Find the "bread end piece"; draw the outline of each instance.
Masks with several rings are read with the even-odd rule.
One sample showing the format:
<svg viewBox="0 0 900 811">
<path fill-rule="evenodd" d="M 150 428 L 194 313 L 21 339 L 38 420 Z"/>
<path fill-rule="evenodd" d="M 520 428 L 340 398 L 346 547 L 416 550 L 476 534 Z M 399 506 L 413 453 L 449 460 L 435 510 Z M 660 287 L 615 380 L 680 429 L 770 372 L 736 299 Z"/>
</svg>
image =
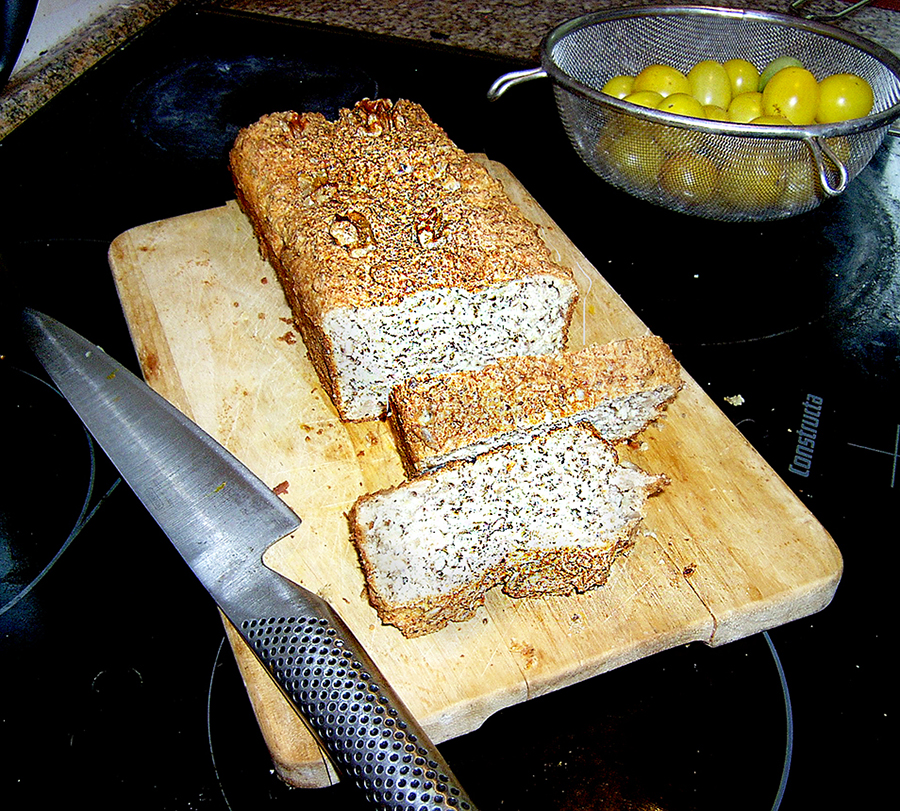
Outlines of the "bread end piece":
<svg viewBox="0 0 900 811">
<path fill-rule="evenodd" d="M 479 367 L 505 355 L 558 351 L 564 347 L 578 292 L 572 271 L 554 262 L 534 223 L 528 220 L 486 169 L 457 147 L 421 106 L 405 100 L 362 100 L 330 122 L 319 114 L 287 112 L 269 114 L 240 132 L 230 153 L 230 165 L 239 203 L 252 224 L 264 256 L 274 268 L 316 371 L 344 421 L 359 421 L 384 416 L 391 386 L 415 374 Z"/>
<path fill-rule="evenodd" d="M 628 463 L 620 463 L 614 448 L 586 423 L 552 431 L 528 443 L 501 447 L 471 460 L 461 460 L 392 488 L 360 497 L 350 513 L 351 534 L 365 578 L 369 600 L 383 622 L 396 626 L 407 638 L 434 632 L 453 622 L 469 620 L 483 603 L 486 592 L 498 585 L 512 598 L 580 593 L 604 584 L 615 560 L 630 546 L 643 516 L 646 499 L 668 483 L 664 476 L 652 475 Z"/>
</svg>

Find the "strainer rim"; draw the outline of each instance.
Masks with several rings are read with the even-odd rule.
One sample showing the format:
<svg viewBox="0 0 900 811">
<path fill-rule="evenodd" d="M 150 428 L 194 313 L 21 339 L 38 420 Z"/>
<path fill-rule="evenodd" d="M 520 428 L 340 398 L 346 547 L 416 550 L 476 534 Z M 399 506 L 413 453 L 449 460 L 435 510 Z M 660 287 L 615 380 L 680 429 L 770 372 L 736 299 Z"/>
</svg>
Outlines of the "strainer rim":
<svg viewBox="0 0 900 811">
<path fill-rule="evenodd" d="M 879 44 L 853 33 L 829 24 L 777 12 L 701 5 L 651 5 L 615 8 L 588 13 L 566 20 L 547 33 L 540 46 L 541 66 L 554 83 L 591 101 L 643 119 L 681 128 L 719 134 L 755 137 L 804 139 L 851 135 L 887 127 L 900 116 L 900 101 L 881 111 L 862 118 L 830 124 L 779 126 L 695 119 L 641 106 L 607 95 L 574 78 L 560 68 L 551 56 L 553 48 L 560 40 L 577 30 L 599 23 L 633 17 L 694 15 L 757 20 L 805 30 L 841 41 L 858 49 L 881 62 L 900 83 L 900 58 Z"/>
</svg>

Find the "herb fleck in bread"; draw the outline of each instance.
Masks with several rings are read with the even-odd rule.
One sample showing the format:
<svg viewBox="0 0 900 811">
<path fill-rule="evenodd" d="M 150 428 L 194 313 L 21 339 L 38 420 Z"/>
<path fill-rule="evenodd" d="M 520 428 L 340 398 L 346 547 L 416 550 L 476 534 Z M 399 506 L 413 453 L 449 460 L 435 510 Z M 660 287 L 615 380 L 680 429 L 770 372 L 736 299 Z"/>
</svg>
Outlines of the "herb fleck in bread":
<svg viewBox="0 0 900 811">
<path fill-rule="evenodd" d="M 616 450 L 585 423 L 537 436 L 532 442 L 495 449 L 472 460 L 458 461 L 385 491 L 361 496 L 350 513 L 351 534 L 366 578 L 368 596 L 383 622 L 397 626 L 407 638 L 436 631 L 453 621 L 468 620 L 483 603 L 486 591 L 498 585 L 512 597 L 578 593 L 605 583 L 614 560 L 632 544 L 634 532 L 642 519 L 647 497 L 661 490 L 667 480 L 618 461 Z"/>
<path fill-rule="evenodd" d="M 384 415 L 391 386 L 415 374 L 477 368 L 503 356 L 561 351 L 578 292 L 571 271 L 554 263 L 535 226 L 529 222 L 485 169 L 457 147 L 419 106 L 408 101 L 364 100 L 332 122 L 318 114 L 286 112 L 267 115 L 240 133 L 231 152 L 230 164 L 238 200 L 254 227 L 263 254 L 274 267 L 316 371 L 344 420 L 372 419 Z"/>
<path fill-rule="evenodd" d="M 605 440 L 616 443 L 632 439 L 663 412 L 683 385 L 680 366 L 662 339 L 653 335 L 590 346 L 576 352 L 549 355 L 503 358 L 483 369 L 414 377 L 395 386 L 390 396 L 390 420 L 405 467 L 411 476 L 461 458 L 470 458 L 493 447 L 528 440 L 536 433 L 583 421 L 591 422 Z"/>
</svg>

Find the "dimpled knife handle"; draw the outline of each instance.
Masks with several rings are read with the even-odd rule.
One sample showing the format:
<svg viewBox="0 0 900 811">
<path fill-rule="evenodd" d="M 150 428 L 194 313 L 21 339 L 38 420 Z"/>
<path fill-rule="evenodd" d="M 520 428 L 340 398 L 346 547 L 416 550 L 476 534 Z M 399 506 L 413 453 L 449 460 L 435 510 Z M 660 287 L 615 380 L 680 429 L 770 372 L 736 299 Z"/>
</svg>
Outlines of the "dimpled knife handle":
<svg viewBox="0 0 900 811">
<path fill-rule="evenodd" d="M 436 748 L 389 685 L 350 630 L 326 602 L 300 587 L 292 587 L 295 599 L 288 601 L 271 594 L 269 599 L 256 599 L 254 618 L 230 616 L 232 622 L 327 751 L 335 765 L 365 793 L 367 799 L 380 809 L 453 810 L 474 811 L 475 807 L 461 787 Z M 269 601 L 271 611 L 261 611 Z"/>
</svg>

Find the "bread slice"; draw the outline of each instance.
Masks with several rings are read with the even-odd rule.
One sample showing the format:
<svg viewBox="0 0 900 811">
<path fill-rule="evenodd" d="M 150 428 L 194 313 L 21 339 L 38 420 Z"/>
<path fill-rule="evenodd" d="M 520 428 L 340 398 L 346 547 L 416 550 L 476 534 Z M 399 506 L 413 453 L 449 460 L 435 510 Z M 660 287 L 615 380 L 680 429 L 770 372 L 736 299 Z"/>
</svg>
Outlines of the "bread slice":
<svg viewBox="0 0 900 811">
<path fill-rule="evenodd" d="M 660 337 L 651 335 L 600 345 L 594 344 L 576 352 L 549 355 L 504 358 L 479 370 L 416 377 L 395 386 L 390 396 L 390 420 L 406 470 L 411 476 L 458 459 L 470 458 L 494 447 L 528 440 L 535 433 L 582 421 L 590 421 L 604 438 L 614 443 L 632 439 L 660 416 L 682 387 L 681 367 Z"/>
<path fill-rule="evenodd" d="M 319 114 L 284 112 L 268 115 L 241 131 L 230 154 L 230 164 L 238 200 L 252 223 L 262 251 L 275 270 L 316 371 L 343 420 L 363 420 L 384 416 L 391 386 L 415 374 L 477 368 L 503 356 L 553 352 L 562 350 L 578 292 L 571 270 L 554 263 L 534 224 L 527 220 L 489 173 L 461 149 L 414 102 L 363 100 L 331 122 Z"/>
<path fill-rule="evenodd" d="M 412 637 L 437 631 L 451 622 L 472 618 L 489 589 L 499 585 L 511 597 L 572 594 L 600 586 L 606 581 L 613 561 L 632 544 L 635 531 L 642 518 L 647 497 L 661 490 L 667 480 L 618 461 L 616 450 L 588 424 L 579 424 L 538 436 L 532 442 L 501 447 L 470 460 L 459 461 L 385 491 L 361 496 L 350 512 L 351 534 L 366 580 L 369 599 L 383 622 L 397 626 L 405 636 Z"/>
</svg>

